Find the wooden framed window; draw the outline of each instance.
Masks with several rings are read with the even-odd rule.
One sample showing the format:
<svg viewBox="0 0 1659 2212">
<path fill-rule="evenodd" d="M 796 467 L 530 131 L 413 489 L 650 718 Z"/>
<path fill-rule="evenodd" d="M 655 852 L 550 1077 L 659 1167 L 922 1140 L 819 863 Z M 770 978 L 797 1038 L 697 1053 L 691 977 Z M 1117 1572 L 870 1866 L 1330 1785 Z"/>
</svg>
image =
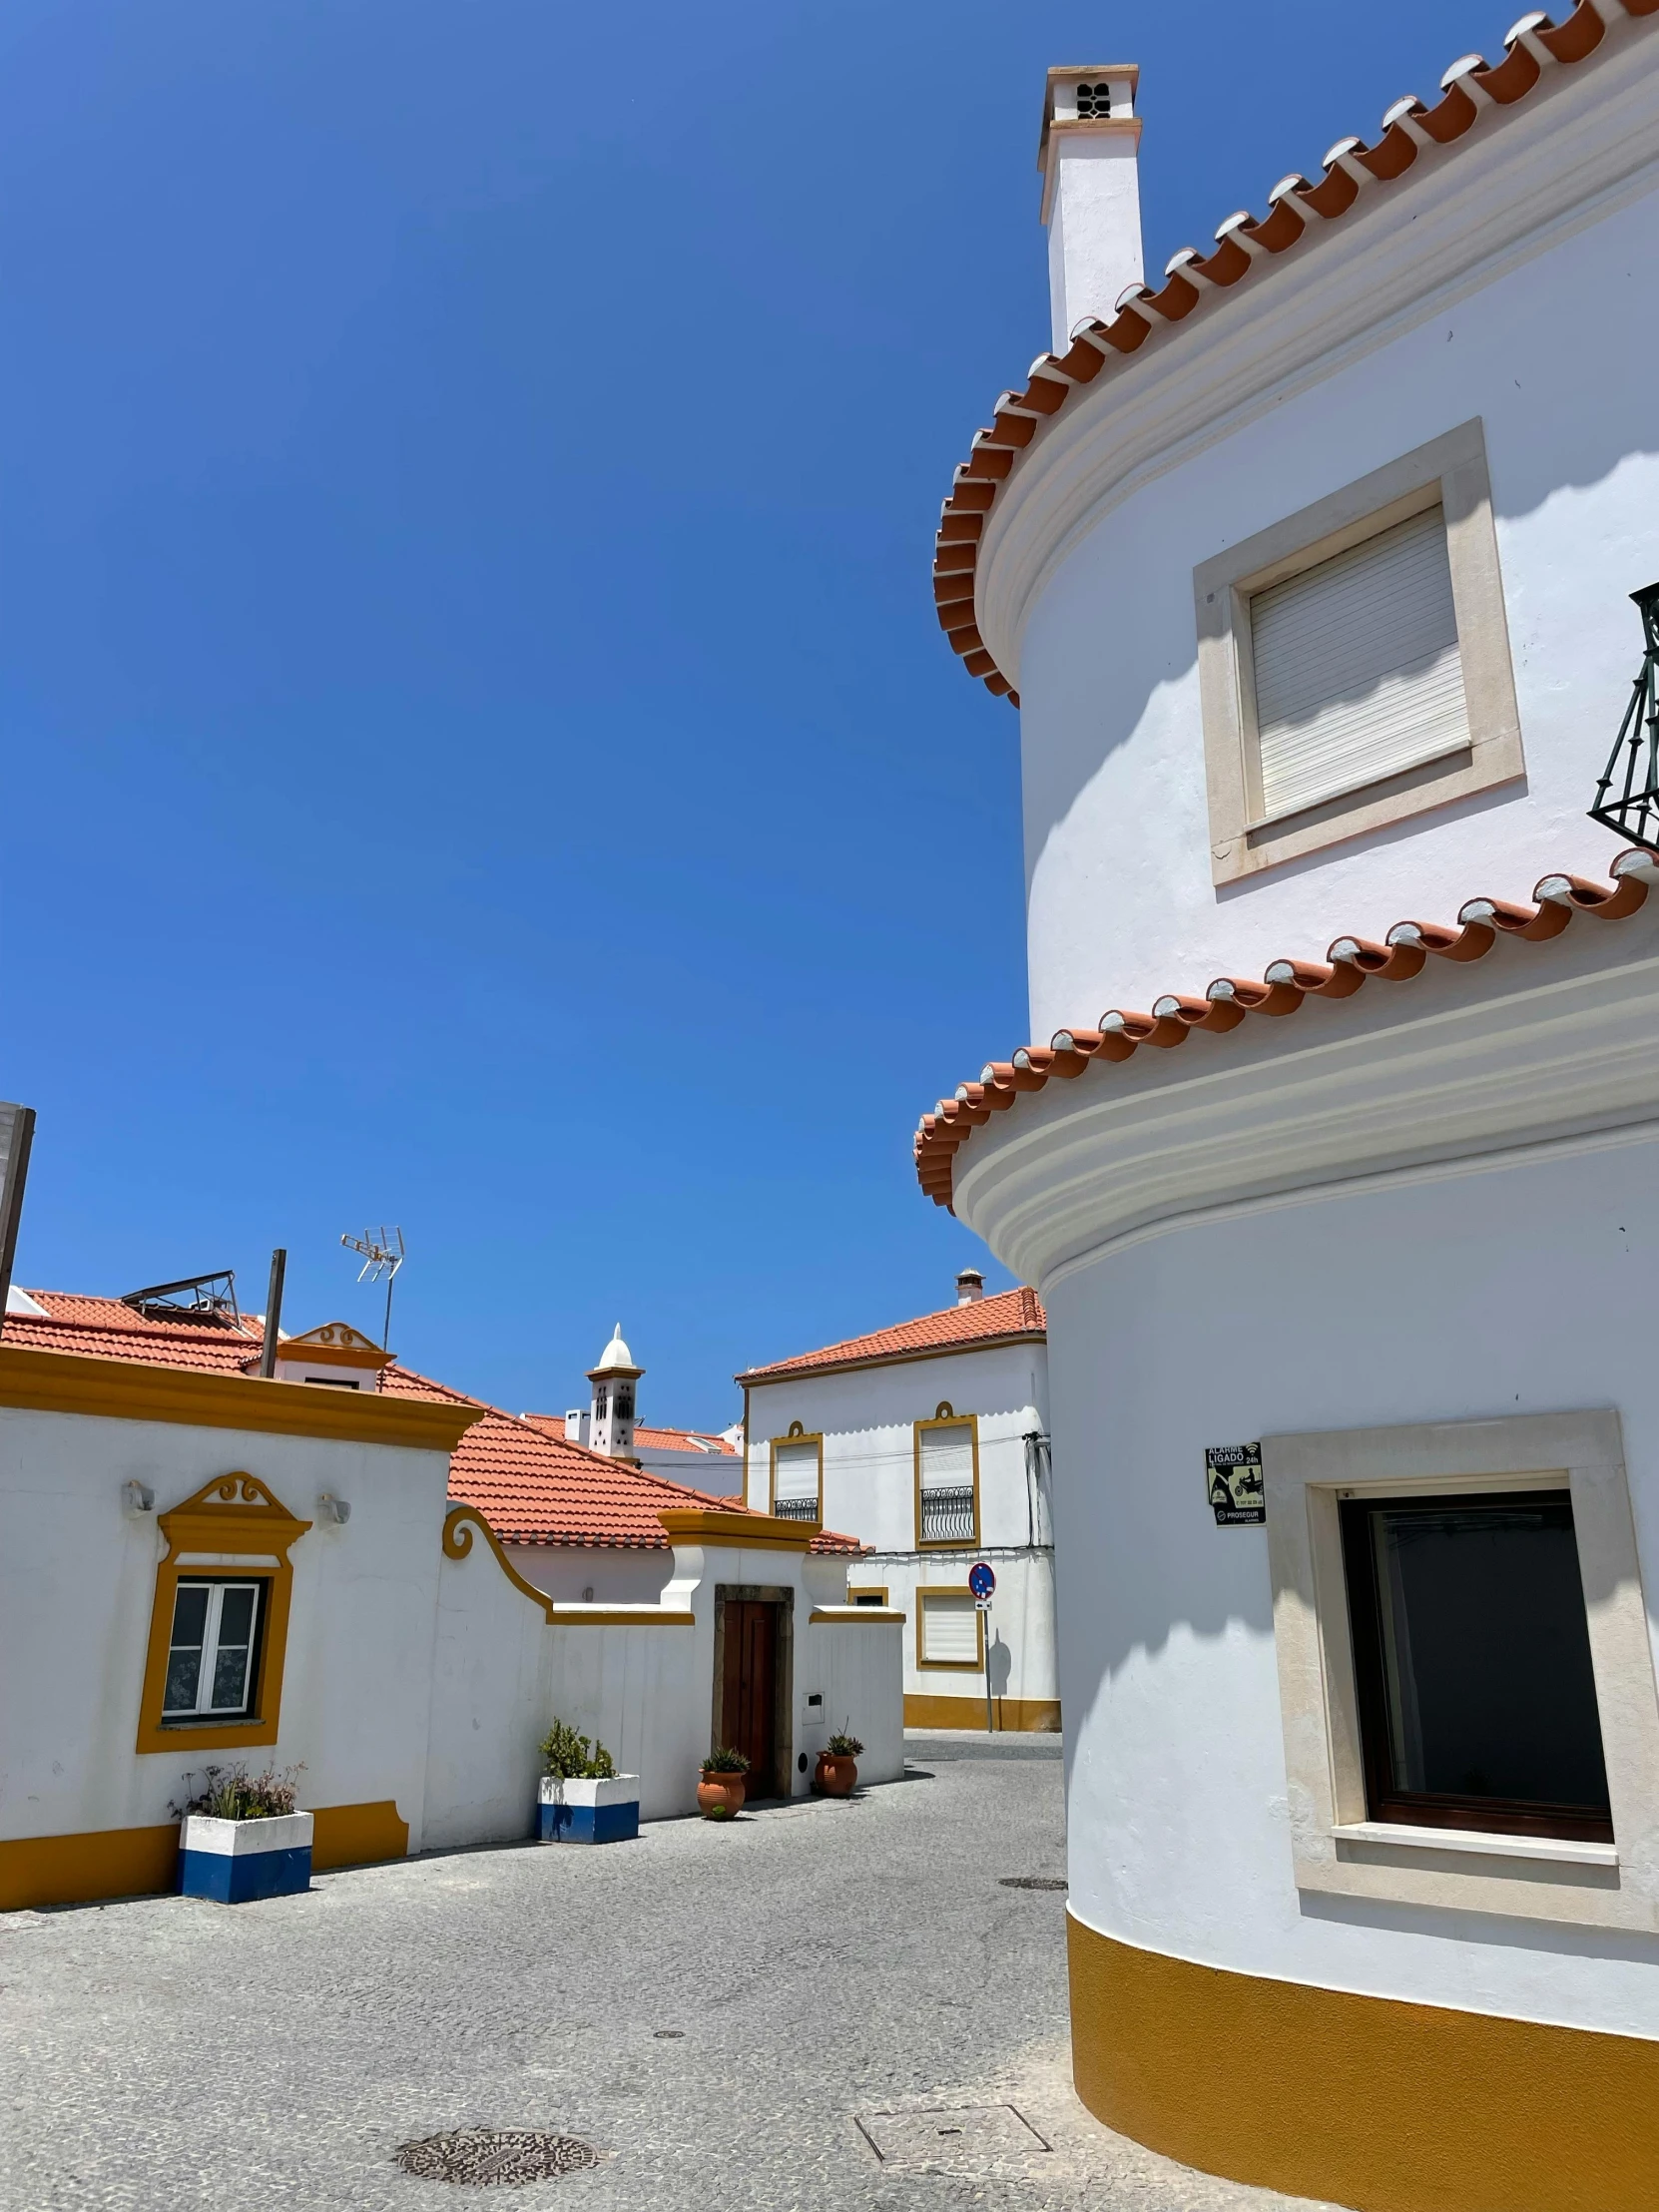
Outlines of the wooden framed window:
<svg viewBox="0 0 1659 2212">
<path fill-rule="evenodd" d="M 157 1571 L 136 1749 L 143 1754 L 273 1745 L 277 1737 L 292 1576 L 288 1548 L 313 1525 L 290 1514 L 257 1476 L 239 1470 L 217 1478 L 156 1519 L 168 1549 Z"/>
<path fill-rule="evenodd" d="M 1619 1417 L 1611 1408 L 1262 1437 L 1261 1445 L 1290 1819 L 1287 1843 L 1297 1889 L 1402 1906 L 1647 1932 L 1659 1924 L 1659 1698 Z"/>
<path fill-rule="evenodd" d="M 941 1401 L 932 1418 L 913 1423 L 916 1543 L 919 1549 L 976 1547 L 979 1542 L 979 1482 L 977 1416 L 955 1414 L 948 1401 Z"/>
<path fill-rule="evenodd" d="M 770 1444 L 770 1511 L 776 1517 L 822 1523 L 823 1455 L 823 1434 L 805 1432 L 802 1423 L 797 1420 L 784 1437 L 772 1437 Z"/>
<path fill-rule="evenodd" d="M 1481 424 L 1476 418 L 1201 564 L 1193 573 L 1214 880 L 1221 884 L 1521 776 L 1524 770 Z"/>
<path fill-rule="evenodd" d="M 209 1717 L 240 1720 L 256 1709 L 261 1633 L 268 1611 L 269 1579 L 263 1576 L 232 1580 L 182 1575 L 174 1588 L 174 1608 L 162 1709 L 164 1722 Z"/>
<path fill-rule="evenodd" d="M 979 1610 L 971 1591 L 965 1587 L 922 1588 L 917 1590 L 916 1665 L 922 1669 L 980 1672 L 984 1666 L 984 1614 Z"/>
<path fill-rule="evenodd" d="M 1346 1499 L 1340 1507 L 1369 1816 L 1374 1822 L 1612 1841 L 1613 1833 L 1583 1590 L 1569 1491 L 1553 1490 Z"/>
</svg>

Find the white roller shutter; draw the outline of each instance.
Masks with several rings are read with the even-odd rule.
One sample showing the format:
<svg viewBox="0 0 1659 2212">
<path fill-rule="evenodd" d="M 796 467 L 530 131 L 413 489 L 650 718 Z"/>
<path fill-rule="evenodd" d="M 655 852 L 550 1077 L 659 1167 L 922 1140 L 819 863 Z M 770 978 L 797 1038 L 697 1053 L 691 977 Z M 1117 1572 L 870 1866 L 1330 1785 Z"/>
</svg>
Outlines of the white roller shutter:
<svg viewBox="0 0 1659 2212">
<path fill-rule="evenodd" d="M 973 1478 L 972 1430 L 970 1422 L 920 1428 L 920 1483 L 923 1490 L 944 1489 L 971 1489 Z"/>
<path fill-rule="evenodd" d="M 978 1614 L 972 1596 L 932 1594 L 918 1592 L 922 1617 L 922 1657 L 925 1663 L 978 1665 Z"/>
<path fill-rule="evenodd" d="M 1263 816 L 1282 816 L 1451 752 L 1469 741 L 1442 509 L 1435 506 L 1250 599 Z"/>
<path fill-rule="evenodd" d="M 780 1442 L 776 1448 L 775 1500 L 780 1503 L 806 1500 L 817 1501 L 819 1493 L 820 1446 L 817 1440 L 809 1441 Z"/>
</svg>

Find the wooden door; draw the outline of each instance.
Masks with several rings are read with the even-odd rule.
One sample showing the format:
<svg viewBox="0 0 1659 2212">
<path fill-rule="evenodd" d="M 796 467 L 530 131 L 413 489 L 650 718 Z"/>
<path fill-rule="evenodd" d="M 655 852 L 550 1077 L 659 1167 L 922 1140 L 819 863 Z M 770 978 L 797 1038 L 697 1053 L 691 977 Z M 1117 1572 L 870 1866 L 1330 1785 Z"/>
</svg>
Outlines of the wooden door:
<svg viewBox="0 0 1659 2212">
<path fill-rule="evenodd" d="M 753 1798 L 776 1795 L 776 1702 L 778 1639 L 777 1606 L 769 1601 L 727 1599 L 725 1605 L 722 1731 L 723 1744 L 742 1751 L 750 1761 L 749 1793 Z"/>
</svg>

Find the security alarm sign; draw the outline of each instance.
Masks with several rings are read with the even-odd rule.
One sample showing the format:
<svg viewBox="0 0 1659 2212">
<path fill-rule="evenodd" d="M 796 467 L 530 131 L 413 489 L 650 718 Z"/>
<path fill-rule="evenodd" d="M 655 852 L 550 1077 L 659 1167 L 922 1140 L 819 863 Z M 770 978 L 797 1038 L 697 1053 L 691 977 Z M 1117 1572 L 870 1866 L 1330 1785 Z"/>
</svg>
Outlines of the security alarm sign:
<svg viewBox="0 0 1659 2212">
<path fill-rule="evenodd" d="M 1210 1447 L 1205 1452 L 1207 1490 L 1218 1526 L 1265 1524 L 1265 1496 L 1261 1460 L 1261 1446 L 1259 1442 Z"/>
</svg>

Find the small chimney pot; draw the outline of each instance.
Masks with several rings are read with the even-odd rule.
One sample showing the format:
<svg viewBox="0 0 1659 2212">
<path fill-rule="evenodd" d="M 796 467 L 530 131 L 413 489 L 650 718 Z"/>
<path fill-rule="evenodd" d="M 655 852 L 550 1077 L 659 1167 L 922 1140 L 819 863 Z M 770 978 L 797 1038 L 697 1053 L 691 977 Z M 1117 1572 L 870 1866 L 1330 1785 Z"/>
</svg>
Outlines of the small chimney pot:
<svg viewBox="0 0 1659 2212">
<path fill-rule="evenodd" d="M 957 1306 L 963 1306 L 980 1301 L 984 1295 L 983 1275 L 976 1269 L 968 1268 L 959 1272 L 956 1278 Z"/>
</svg>

